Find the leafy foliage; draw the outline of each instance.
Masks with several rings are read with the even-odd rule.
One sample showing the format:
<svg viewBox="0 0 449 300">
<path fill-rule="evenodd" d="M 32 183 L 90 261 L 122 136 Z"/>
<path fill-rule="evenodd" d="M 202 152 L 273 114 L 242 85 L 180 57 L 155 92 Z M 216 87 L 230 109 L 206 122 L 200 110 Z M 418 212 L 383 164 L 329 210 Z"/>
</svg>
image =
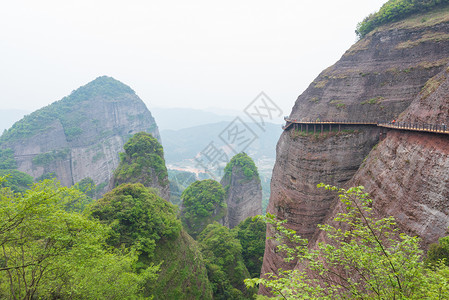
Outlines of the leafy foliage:
<svg viewBox="0 0 449 300">
<path fill-rule="evenodd" d="M 232 174 L 234 167 L 237 166 L 242 169 L 243 173 L 245 176 L 246 180 L 253 180 L 251 179 L 256 178 L 260 180 L 257 168 L 254 162 L 246 153 L 242 152 L 235 155 L 226 166 L 224 170 L 224 178 L 230 178 Z"/>
<path fill-rule="evenodd" d="M 440 238 L 438 242 L 439 243 L 431 244 L 428 249 L 427 254 L 426 263 L 432 264 L 434 265 L 438 264 L 438 262 L 442 260 L 445 265 L 449 266 L 449 236 L 445 236 L 447 237 Z"/>
<path fill-rule="evenodd" d="M 91 207 L 91 215 L 105 224 L 109 224 L 112 228 L 113 232 L 107 240 L 109 244 L 119 249 L 123 246 L 132 246 L 140 251 L 138 265 L 139 269 L 155 265 L 159 266 L 160 270 L 158 281 L 145 283 L 145 295 L 154 294 L 155 297 L 164 299 L 199 298 L 210 299 L 212 294 L 207 277 L 205 266 L 196 242 L 184 232 L 176 215 L 177 211 L 176 207 L 158 196 L 150 189 L 139 184 L 123 184 L 106 194 Z"/>
<path fill-rule="evenodd" d="M 39 154 L 35 156 L 32 160 L 33 164 L 39 166 L 47 166 L 56 160 L 65 160 L 70 152 L 70 149 L 65 149 L 63 150 L 55 150 L 48 152 Z"/>
<path fill-rule="evenodd" d="M 40 132 L 44 132 L 50 128 L 55 121 L 59 120 L 62 125 L 67 138 L 70 141 L 78 137 L 83 132 L 79 125 L 86 120 L 86 116 L 78 108 L 83 101 L 99 97 L 112 100 L 116 97 L 125 94 L 132 94 L 136 93 L 131 88 L 116 80 L 110 77 L 102 76 L 72 92 L 69 96 L 65 97 L 59 101 L 57 101 L 26 116 L 21 120 L 16 123 L 0 137 L 0 142 L 5 142 L 12 141 L 32 136 Z"/>
<path fill-rule="evenodd" d="M 251 295 L 255 290 L 248 291 L 244 285 L 243 280 L 249 276 L 249 273 L 245 266 L 242 256 L 242 247 L 234 232 L 216 222 L 207 226 L 198 237 L 198 240 L 205 260 L 209 278 L 211 283 L 214 295 L 214 299 L 249 299 Z"/>
<path fill-rule="evenodd" d="M 226 204 L 224 200 L 225 193 L 223 188 L 220 183 L 211 179 L 206 179 L 208 180 L 196 181 L 189 186 L 182 194 L 182 204 L 181 219 L 189 234 L 195 237 L 209 224 L 215 221 L 222 219 L 226 213 Z"/>
<path fill-rule="evenodd" d="M 101 298 L 114 299 L 141 299 L 143 283 L 156 278 L 156 267 L 142 269 L 139 274 L 135 272 L 136 251 L 125 249 L 116 252 L 105 244 L 105 239 L 109 236 L 110 228 L 69 209 L 73 202 L 84 195 L 75 189 L 62 187 L 57 182 L 48 180 L 37 184 L 23 194 L 14 193 L 8 188 L 0 188 L 0 242 L 1 256 L 0 277 L 0 298 L 7 299 L 97 299 Z M 4 183 L 5 179 L 0 177 L 0 182 Z"/>
<path fill-rule="evenodd" d="M 154 295 L 156 299 L 213 299 L 211 284 L 210 284 L 204 259 L 200 251 L 199 244 L 182 229 L 179 237 L 173 240 L 160 240 L 156 246 L 152 261 L 156 265 L 160 264 L 160 268 L 158 280 L 148 285 L 147 289 Z"/>
<path fill-rule="evenodd" d="M 236 227 L 231 230 L 236 232 L 236 236 L 242 246 L 242 256 L 245 264 L 250 274 L 251 278 L 260 277 L 260 273 L 262 265 L 265 248 L 266 228 L 266 224 L 261 218 L 257 217 L 249 217 L 243 221 Z"/>
<path fill-rule="evenodd" d="M 163 148 L 157 140 L 149 134 L 144 132 L 139 132 L 132 136 L 124 146 L 125 153 L 120 153 L 121 160 L 119 165 L 114 174 L 114 181 L 116 186 L 122 183 L 134 183 L 139 182 L 146 186 L 150 187 L 153 186 L 152 180 L 153 176 L 153 172 L 157 177 L 158 183 L 162 186 L 166 186 L 169 184 L 168 179 L 168 175 L 163 154 Z"/>
<path fill-rule="evenodd" d="M 356 33 L 360 39 L 362 38 L 379 26 L 401 20 L 411 15 L 428 11 L 442 5 L 449 4 L 449 0 L 390 0 L 383 5 L 378 12 L 369 15 L 361 22 L 357 26 Z"/>
<path fill-rule="evenodd" d="M 17 168 L 17 163 L 14 157 L 14 153 L 13 150 L 8 148 L 9 149 L 0 149 L 0 170 L 7 169 L 13 169 Z"/>
<path fill-rule="evenodd" d="M 139 183 L 137 184 L 123 184 L 107 193 L 92 206 L 91 211 L 92 216 L 103 223 L 111 226 L 114 233 L 108 238 L 108 243 L 113 246 L 119 248 L 123 245 L 127 247 L 134 246 L 146 256 L 151 258 L 154 252 L 157 242 L 162 239 L 174 239 L 179 236 L 181 228 L 181 223 L 176 217 L 176 207 L 161 198 Z"/>
<path fill-rule="evenodd" d="M 52 179 L 56 178 L 56 174 L 52 172 L 48 172 L 50 173 L 45 173 L 40 176 L 34 180 L 36 181 L 34 182 L 44 181 L 42 180 Z"/>
<path fill-rule="evenodd" d="M 25 173 L 21 172 L 17 170 L 0 170 L 0 176 L 3 177 L 7 177 L 8 180 L 4 183 L 4 187 L 9 187 L 13 192 L 20 193 L 24 193 L 34 182 L 33 177 Z"/>
<path fill-rule="evenodd" d="M 441 264 L 433 269 L 426 269 L 423 261 L 418 238 L 408 236 L 398 231 L 393 217 L 376 219 L 371 208 L 371 200 L 367 194 L 363 192 L 363 187 L 355 187 L 347 190 L 321 184 L 319 186 L 338 192 L 344 209 L 344 213 L 339 213 L 334 220 L 338 224 L 338 228 L 331 225 L 320 225 L 320 229 L 325 233 L 327 242 L 318 243 L 316 249 L 309 249 L 305 240 L 295 234 L 295 232 L 282 226 L 285 221 L 278 221 L 272 216 L 268 215 L 267 221 L 277 230 L 276 238 L 279 243 L 278 250 L 285 252 L 287 261 L 296 259 L 303 268 L 299 270 L 279 270 L 278 274 L 265 274 L 266 278 L 245 280 L 246 284 L 251 287 L 258 283 L 270 288 L 274 295 L 290 299 L 447 299 L 449 295 L 449 269 Z M 296 243 L 296 247 L 287 246 L 286 241 Z"/>
<path fill-rule="evenodd" d="M 75 188 L 79 190 L 91 198 L 94 198 L 95 196 L 96 191 L 96 187 L 95 183 L 92 178 L 88 177 L 86 177 L 74 185 L 74 189 Z"/>
</svg>

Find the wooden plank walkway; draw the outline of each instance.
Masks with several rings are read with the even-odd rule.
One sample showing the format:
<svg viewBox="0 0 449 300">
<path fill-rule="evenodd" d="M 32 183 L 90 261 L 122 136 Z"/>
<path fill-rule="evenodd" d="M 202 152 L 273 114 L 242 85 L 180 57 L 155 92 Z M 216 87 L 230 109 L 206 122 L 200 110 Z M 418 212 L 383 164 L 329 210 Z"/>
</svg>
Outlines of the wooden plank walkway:
<svg viewBox="0 0 449 300">
<path fill-rule="evenodd" d="M 291 119 L 287 117 L 283 117 L 287 124 L 283 126 L 283 130 L 288 130 L 291 126 L 296 124 L 303 125 L 334 125 L 362 125 L 373 126 L 392 129 L 399 130 L 404 130 L 422 132 L 426 132 L 442 134 L 449 134 L 449 127 L 444 124 L 424 124 L 420 123 L 392 122 L 383 122 L 367 120 L 363 121 L 353 120 L 335 120 L 327 121 L 329 120 L 303 121 L 299 121 L 295 119 Z"/>
</svg>

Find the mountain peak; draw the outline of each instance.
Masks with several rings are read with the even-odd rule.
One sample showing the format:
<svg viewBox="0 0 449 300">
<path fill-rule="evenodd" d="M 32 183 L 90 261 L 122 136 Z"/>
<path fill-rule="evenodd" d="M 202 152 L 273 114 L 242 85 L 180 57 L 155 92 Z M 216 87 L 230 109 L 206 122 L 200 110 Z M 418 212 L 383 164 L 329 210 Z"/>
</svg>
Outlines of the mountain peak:
<svg viewBox="0 0 449 300">
<path fill-rule="evenodd" d="M 68 97 L 64 98 L 64 100 L 75 101 L 81 101 L 85 99 L 89 99 L 93 98 L 98 97 L 106 98 L 115 97 L 122 94 L 135 94 L 134 90 L 133 90 L 128 86 L 117 80 L 111 77 L 105 76 L 100 76 L 85 85 L 80 87 L 72 92 Z"/>
</svg>

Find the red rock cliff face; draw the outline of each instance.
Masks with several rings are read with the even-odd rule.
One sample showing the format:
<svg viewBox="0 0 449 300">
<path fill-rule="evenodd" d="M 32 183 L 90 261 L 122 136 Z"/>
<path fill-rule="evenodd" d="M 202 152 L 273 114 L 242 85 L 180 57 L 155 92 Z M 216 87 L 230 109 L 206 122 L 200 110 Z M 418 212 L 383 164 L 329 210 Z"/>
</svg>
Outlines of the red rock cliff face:
<svg viewBox="0 0 449 300">
<path fill-rule="evenodd" d="M 315 187 L 320 182 L 341 186 L 348 184 L 363 184 L 373 195 L 379 213 L 395 216 L 402 228 L 411 233 L 420 235 L 426 243 L 434 241 L 448 225 L 447 213 L 444 204 L 448 199 L 448 136 L 390 131 L 387 137 L 375 150 L 371 150 L 379 141 L 379 128 L 373 127 L 347 127 L 341 134 L 327 133 L 318 136 L 301 134 L 292 130 L 283 132 L 277 146 L 277 158 L 272 177 L 270 202 L 267 211 L 289 221 L 288 226 L 310 241 L 311 245 L 320 237 L 316 225 L 332 218 L 337 200 L 335 196 Z M 378 29 L 351 47 L 336 64 L 321 73 L 303 94 L 298 97 L 290 115 L 291 119 L 306 120 L 334 120 L 338 119 L 367 120 L 386 120 L 407 118 L 413 121 L 427 119 L 442 121 L 443 116 L 447 116 L 448 96 L 437 103 L 429 101 L 439 93 L 444 93 L 444 73 L 449 56 L 449 10 L 445 9 L 425 15 L 418 16 Z M 274 272 L 280 267 L 289 267 L 276 252 L 273 241 L 267 240 L 262 273 Z M 437 85 L 427 82 L 433 77 L 441 83 Z M 430 91 L 423 101 L 422 96 L 426 90 Z M 434 111 L 431 118 L 429 111 Z"/>
<path fill-rule="evenodd" d="M 438 238 L 446 234 L 446 230 L 449 226 L 449 208 L 447 204 L 449 200 L 449 136 L 429 133 L 407 132 L 392 129 L 387 135 L 386 139 L 375 148 L 349 184 L 356 185 L 364 185 L 374 200 L 374 207 L 380 215 L 391 215 L 395 217 L 401 229 L 409 234 L 421 237 L 423 246 L 436 242 Z M 449 69 L 445 68 L 440 74 L 430 79 L 423 90 L 401 116 L 400 121 L 423 122 L 433 124 L 448 124 L 449 113 Z"/>
</svg>

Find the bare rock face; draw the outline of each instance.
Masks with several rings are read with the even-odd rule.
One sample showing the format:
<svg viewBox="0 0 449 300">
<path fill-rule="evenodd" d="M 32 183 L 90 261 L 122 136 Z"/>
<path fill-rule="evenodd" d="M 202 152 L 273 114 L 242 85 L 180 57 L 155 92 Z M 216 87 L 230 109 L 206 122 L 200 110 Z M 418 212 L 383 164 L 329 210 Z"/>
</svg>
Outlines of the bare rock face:
<svg viewBox="0 0 449 300">
<path fill-rule="evenodd" d="M 447 136 L 440 136 L 435 134 L 395 131 L 390 131 L 386 139 L 374 150 L 370 154 L 362 168 L 358 171 L 351 183 L 353 185 L 363 185 L 370 194 L 373 200 L 373 207 L 380 216 L 394 216 L 400 228 L 409 235 L 418 236 L 422 239 L 423 246 L 427 247 L 429 243 L 435 243 L 441 237 L 445 235 L 449 224 L 449 208 L 447 204 L 449 197 L 449 140 Z"/>
<path fill-rule="evenodd" d="M 250 157 L 243 153 L 240 153 L 232 158 L 225 170 L 225 175 L 220 182 L 226 192 L 226 202 L 228 210 L 227 216 L 228 220 L 228 227 L 232 229 L 247 218 L 262 214 L 262 189 L 256 166 Z"/>
<path fill-rule="evenodd" d="M 119 152 L 123 151 L 123 146 L 130 136 L 136 132 L 145 131 L 160 139 L 158 129 L 153 117 L 142 101 L 131 88 L 112 78 L 103 76 L 74 91 L 68 96 L 25 117 L 16 123 L 0 137 L 0 148 L 5 149 L 9 148 L 13 149 L 19 170 L 37 178 L 54 173 L 64 186 L 70 186 L 87 177 L 92 178 L 96 184 L 100 186 L 100 192 L 104 192 L 106 187 L 119 163 Z"/>
<path fill-rule="evenodd" d="M 291 118 L 301 120 L 331 119 L 374 120 L 390 120 L 394 119 L 407 108 L 429 79 L 444 69 L 449 60 L 449 40 L 447 36 L 449 32 L 449 12 L 446 8 L 443 12 L 437 11 L 424 16 L 417 16 L 380 28 L 369 34 L 350 48 L 337 63 L 323 71 L 298 98 L 291 112 Z"/>
<path fill-rule="evenodd" d="M 431 243 L 437 242 L 438 238 L 445 235 L 449 226 L 449 208 L 447 204 L 449 197 L 449 136 L 430 133 L 408 132 L 396 130 L 391 130 L 385 139 L 370 154 L 366 161 L 351 181 L 350 185 L 363 185 L 372 196 L 375 210 L 382 216 L 394 216 L 401 229 L 407 233 L 421 238 L 423 247 L 427 247 Z M 401 116 L 399 121 L 405 121 L 435 124 L 448 124 L 449 112 L 449 71 L 447 67 L 443 71 L 428 81 L 422 91 L 415 99 L 406 111 Z"/>
<path fill-rule="evenodd" d="M 374 126 L 343 127 L 341 133 L 325 133 L 309 134 L 291 129 L 283 133 L 277 145 L 277 157 L 271 184 L 271 196 L 267 212 L 288 220 L 287 227 L 296 230 L 303 238 L 308 238 L 312 246 L 320 237 L 316 225 L 331 219 L 335 212 L 338 200 L 332 193 L 316 188 L 316 184 L 321 182 L 338 186 L 359 184 L 367 186 L 367 191 L 373 194 L 376 209 L 382 214 L 395 216 L 402 228 L 407 232 L 421 236 L 425 243 L 435 241 L 449 225 L 444 200 L 448 200 L 447 137 L 430 134 L 406 133 L 390 131 L 386 139 L 379 143 L 376 150 L 370 151 L 379 141 L 379 129 Z M 445 9 L 414 17 L 377 29 L 350 48 L 336 64 L 322 72 L 303 94 L 299 96 L 289 118 L 300 120 L 372 120 L 377 121 L 397 119 L 404 121 L 406 117 L 412 121 L 429 119 L 439 123 L 447 115 L 448 95 L 442 96 L 448 88 L 444 80 L 449 54 L 449 39 L 437 38 L 449 35 L 449 11 Z M 279 267 L 286 268 L 294 267 L 294 262 L 288 266 L 277 253 L 273 240 L 267 239 L 262 273 L 275 272 Z M 438 87 L 428 81 L 433 78 L 438 81 Z M 424 100 L 423 96 L 426 90 L 430 91 Z M 267 237 L 273 234 L 268 227 Z"/>
<path fill-rule="evenodd" d="M 436 124 L 440 125 L 444 124 L 449 127 L 449 103 L 448 99 L 449 91 L 449 63 L 441 72 L 427 81 L 418 97 L 413 101 L 407 110 L 402 113 L 398 119 L 399 122 L 403 122 L 431 124 Z"/>
</svg>

